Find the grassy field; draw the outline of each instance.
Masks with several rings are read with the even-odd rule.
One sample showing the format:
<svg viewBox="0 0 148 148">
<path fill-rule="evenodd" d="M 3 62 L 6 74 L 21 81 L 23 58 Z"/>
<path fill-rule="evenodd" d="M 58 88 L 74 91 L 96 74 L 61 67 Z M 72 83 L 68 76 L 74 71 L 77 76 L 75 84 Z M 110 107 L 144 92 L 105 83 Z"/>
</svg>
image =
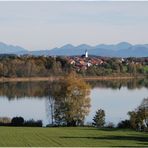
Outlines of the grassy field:
<svg viewBox="0 0 148 148">
<path fill-rule="evenodd" d="M 0 145 L 1 147 L 6 146 L 12 146 L 16 147 L 18 146 L 22 147 L 26 146 L 30 147 L 31 146 L 37 147 L 38 146 L 50 146 L 54 147 L 65 146 L 69 147 L 72 146 L 78 147 L 83 146 L 87 147 L 100 146 L 143 146 L 148 147 L 148 133 L 131 131 L 129 130 L 117 130 L 101 129 L 82 127 L 77 127 L 73 128 L 71 127 L 63 128 L 65 127 L 55 128 L 31 128 L 25 127 L 27 128 L 21 127 L 0 127 Z"/>
</svg>

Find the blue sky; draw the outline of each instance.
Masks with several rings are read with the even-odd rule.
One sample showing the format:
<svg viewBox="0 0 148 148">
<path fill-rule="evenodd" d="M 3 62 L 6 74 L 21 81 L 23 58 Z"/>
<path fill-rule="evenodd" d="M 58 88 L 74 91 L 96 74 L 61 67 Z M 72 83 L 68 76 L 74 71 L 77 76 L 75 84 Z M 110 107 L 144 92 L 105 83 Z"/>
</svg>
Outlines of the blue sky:
<svg viewBox="0 0 148 148">
<path fill-rule="evenodd" d="M 147 30 L 148 22 L 148 2 L 98 2 L 82 2 L 84 1 L 78 2 L 73 2 L 0 2 L 0 41 L 4 42 L 9 44 L 18 45 L 31 50 L 40 49 L 50 49 L 50 48 L 63 46 L 65 44 L 70 43 L 74 45 L 77 45 L 85 43 L 87 44 L 94 45 L 102 43 L 113 44 L 123 41 L 129 42 L 133 44 L 148 43 L 148 28 Z"/>
</svg>

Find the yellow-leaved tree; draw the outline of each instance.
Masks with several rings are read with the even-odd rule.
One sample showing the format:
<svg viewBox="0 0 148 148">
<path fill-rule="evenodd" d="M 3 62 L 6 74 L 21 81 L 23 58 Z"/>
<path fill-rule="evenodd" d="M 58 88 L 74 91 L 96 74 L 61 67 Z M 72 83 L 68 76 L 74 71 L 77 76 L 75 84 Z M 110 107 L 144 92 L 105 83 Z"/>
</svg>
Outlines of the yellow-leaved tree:
<svg viewBox="0 0 148 148">
<path fill-rule="evenodd" d="M 71 73 L 67 75 L 61 80 L 60 79 L 60 83 L 58 83 L 58 91 L 54 91 L 57 93 L 53 93 L 53 96 L 51 96 L 55 99 L 54 104 L 54 123 L 57 125 L 73 126 L 82 125 L 84 124 L 84 120 L 86 116 L 87 115 L 88 115 L 90 107 L 90 96 L 89 98 L 90 92 L 90 86 L 80 77 L 75 73 Z"/>
</svg>

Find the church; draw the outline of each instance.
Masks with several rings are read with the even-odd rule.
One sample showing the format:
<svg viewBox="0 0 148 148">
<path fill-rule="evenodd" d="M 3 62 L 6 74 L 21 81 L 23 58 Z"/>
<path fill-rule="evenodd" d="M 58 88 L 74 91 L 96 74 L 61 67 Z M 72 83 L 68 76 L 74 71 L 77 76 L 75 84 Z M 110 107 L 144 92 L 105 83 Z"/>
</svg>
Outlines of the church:
<svg viewBox="0 0 148 148">
<path fill-rule="evenodd" d="M 85 50 L 85 54 L 84 54 L 80 57 L 84 58 L 88 58 L 88 52 L 89 51 Z"/>
</svg>

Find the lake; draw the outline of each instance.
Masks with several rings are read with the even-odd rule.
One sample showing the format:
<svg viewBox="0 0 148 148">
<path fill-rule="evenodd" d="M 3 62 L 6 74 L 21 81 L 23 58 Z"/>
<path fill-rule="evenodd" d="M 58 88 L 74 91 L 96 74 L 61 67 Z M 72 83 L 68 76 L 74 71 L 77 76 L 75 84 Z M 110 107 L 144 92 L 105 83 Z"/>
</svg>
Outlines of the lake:
<svg viewBox="0 0 148 148">
<path fill-rule="evenodd" d="M 96 110 L 100 108 L 105 110 L 106 116 L 106 122 L 112 122 L 116 124 L 120 121 L 128 118 L 127 112 L 133 110 L 138 107 L 141 103 L 143 99 L 148 97 L 148 79 L 139 79 L 137 80 L 117 80 L 91 81 L 87 82 L 92 86 L 90 96 L 90 110 L 89 114 L 85 117 L 85 123 L 91 123 Z M 50 124 L 51 122 L 50 110 L 49 89 L 51 82 L 8 82 L 6 83 L 0 83 L 0 117 L 8 117 L 12 118 L 16 116 L 22 116 L 26 120 L 32 119 L 37 120 L 42 120 L 44 125 Z"/>
</svg>

